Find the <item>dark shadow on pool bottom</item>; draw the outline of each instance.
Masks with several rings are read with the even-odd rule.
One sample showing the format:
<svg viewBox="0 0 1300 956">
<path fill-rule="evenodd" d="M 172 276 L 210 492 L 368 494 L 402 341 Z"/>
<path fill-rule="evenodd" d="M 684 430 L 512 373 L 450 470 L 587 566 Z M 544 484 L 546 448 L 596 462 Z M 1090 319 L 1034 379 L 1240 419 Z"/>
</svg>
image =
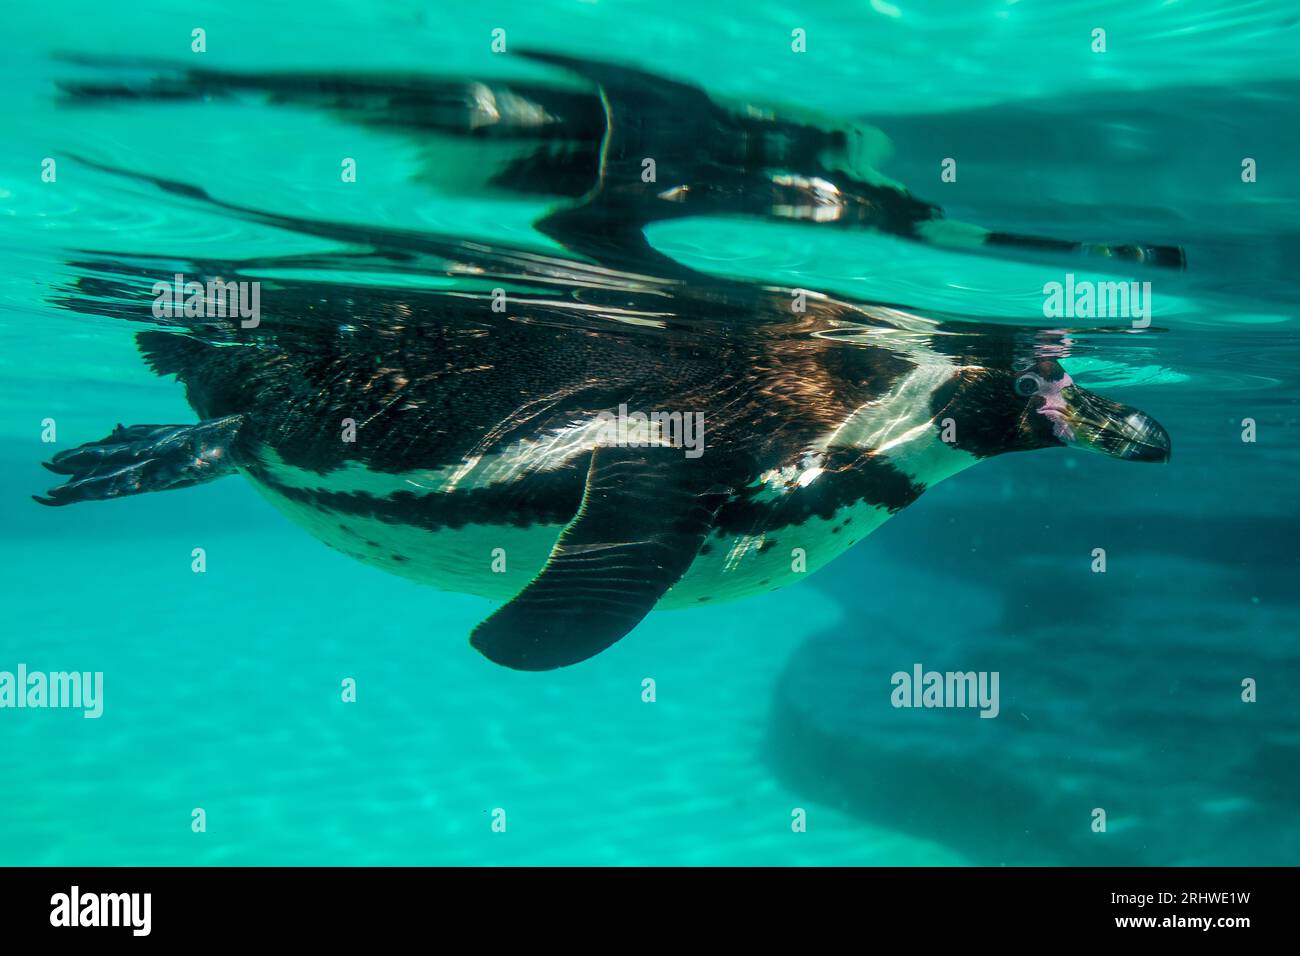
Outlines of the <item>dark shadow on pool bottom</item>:
<svg viewBox="0 0 1300 956">
<path fill-rule="evenodd" d="M 834 807 L 879 826 L 940 843 L 979 865 L 1293 865 L 1300 857 L 1300 711 L 1293 691 L 1300 686 L 1300 609 L 1292 602 L 1263 608 L 1238 599 L 1238 568 L 1191 563 L 1149 551 L 1141 560 L 1145 576 L 1080 574 L 1076 555 L 1033 553 L 1022 568 L 1014 560 L 994 567 L 975 553 L 936 570 L 903 556 L 886 567 L 853 555 L 827 569 L 809 588 L 808 598 L 840 605 L 845 626 L 815 634 L 792 656 L 775 687 L 764 753 L 777 778 L 802 799 Z M 1000 714 L 981 719 L 976 708 L 894 708 L 891 676 L 919 664 L 931 671 L 998 671 Z M 1261 700 L 1242 702 L 1241 679 L 1256 679 Z M 1106 811 L 1106 832 L 1093 832 L 1094 809 Z M 1068 592 L 1074 601 L 1069 613 L 1054 613 Z"/>
<path fill-rule="evenodd" d="M 838 809 L 879 826 L 927 839 L 957 851 L 975 864 L 1137 864 L 1144 861 L 1140 850 L 1125 833 L 1092 834 L 1090 813 L 1097 800 L 1113 809 L 1117 801 L 1079 792 L 1073 799 L 1034 779 L 1032 754 L 1002 759 L 987 746 L 967 743 L 973 735 L 993 736 L 997 720 L 1021 719 L 1012 715 L 982 720 L 973 710 L 960 713 L 964 726 L 956 727 L 951 710 L 898 711 L 898 722 L 911 721 L 913 728 L 890 727 L 887 718 L 852 726 L 852 722 L 827 720 L 830 711 L 841 704 L 845 684 L 866 692 L 869 683 L 874 696 L 887 696 L 891 686 L 881 683 L 881 670 L 845 659 L 840 634 L 829 632 L 812 637 L 784 674 L 775 694 L 765 741 L 766 758 L 781 782 L 801 796 Z M 828 692 L 827 681 L 840 682 L 838 690 Z"/>
</svg>

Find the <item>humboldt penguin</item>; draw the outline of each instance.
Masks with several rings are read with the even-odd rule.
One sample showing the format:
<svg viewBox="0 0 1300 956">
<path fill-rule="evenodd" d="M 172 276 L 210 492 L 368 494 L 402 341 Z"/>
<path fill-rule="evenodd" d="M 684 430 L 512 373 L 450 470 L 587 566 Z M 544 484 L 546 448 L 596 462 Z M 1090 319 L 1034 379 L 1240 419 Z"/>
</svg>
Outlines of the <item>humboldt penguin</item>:
<svg viewBox="0 0 1300 956">
<path fill-rule="evenodd" d="M 660 274 L 688 275 L 689 269 L 651 247 L 643 229 L 653 222 L 697 216 L 747 216 L 833 228 L 870 230 L 955 251 L 1025 258 L 1090 256 L 1157 268 L 1184 269 L 1183 248 L 1146 242 L 1089 242 L 1005 232 L 947 219 L 940 205 L 920 199 L 880 170 L 893 148 L 886 133 L 872 126 L 800 108 L 725 98 L 688 83 L 630 67 L 545 52 L 510 53 L 527 66 L 549 70 L 557 80 L 450 77 L 391 73 L 233 72 L 158 61 L 86 56 L 65 57 L 77 66 L 113 70 L 112 79 L 69 79 L 60 86 L 73 102 L 214 100 L 256 97 L 268 105 L 321 110 L 348 121 L 408 137 L 425 156 L 418 178 L 429 187 L 461 197 L 500 193 L 546 197 L 554 205 L 535 227 L 571 251 L 605 264 L 643 268 L 651 260 Z"/>
<path fill-rule="evenodd" d="M 104 438 L 56 454 L 47 467 L 68 479 L 37 500 L 52 507 L 186 487 L 240 472 L 282 512 L 332 547 L 413 580 L 507 602 L 474 630 L 471 643 L 491 660 L 515 669 L 546 670 L 586 660 L 625 636 L 651 609 L 722 600 L 781 587 L 826 564 L 940 481 L 990 456 L 1071 445 L 1129 461 L 1162 462 L 1170 455 L 1170 436 L 1150 415 L 1084 390 L 1057 361 L 1068 349 L 1060 332 L 932 320 L 897 308 L 742 282 L 684 281 L 559 258 L 527 249 L 283 217 L 212 200 L 199 190 L 155 179 L 168 192 L 284 229 L 371 245 L 373 252 L 184 265 L 198 283 L 282 272 L 263 293 L 258 324 L 218 316 L 153 318 L 149 285 L 176 262 L 127 256 L 72 263 L 82 278 L 58 303 L 67 309 L 149 322 L 137 342 L 152 370 L 183 382 L 198 423 L 120 425 Z M 290 278 L 284 265 L 352 274 L 369 259 L 388 271 L 440 269 L 451 289 Z"/>
</svg>

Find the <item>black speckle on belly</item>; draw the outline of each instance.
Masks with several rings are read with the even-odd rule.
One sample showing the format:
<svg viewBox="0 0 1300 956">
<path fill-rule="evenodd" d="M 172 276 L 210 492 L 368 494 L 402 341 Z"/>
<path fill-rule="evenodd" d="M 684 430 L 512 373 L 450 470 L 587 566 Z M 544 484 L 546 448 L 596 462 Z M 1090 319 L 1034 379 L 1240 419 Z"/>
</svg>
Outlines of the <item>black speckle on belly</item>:
<svg viewBox="0 0 1300 956">
<path fill-rule="evenodd" d="M 855 449 L 847 448 L 834 451 L 824 464 L 828 476 L 796 494 L 773 500 L 760 500 L 758 488 L 747 488 L 724 506 L 715 519 L 719 535 L 749 534 L 757 526 L 774 531 L 804 524 L 811 518 L 833 521 L 840 516 L 841 509 L 861 505 L 878 506 L 893 515 L 917 499 L 925 491 L 926 486 L 883 459 L 872 456 L 864 457 Z"/>
</svg>

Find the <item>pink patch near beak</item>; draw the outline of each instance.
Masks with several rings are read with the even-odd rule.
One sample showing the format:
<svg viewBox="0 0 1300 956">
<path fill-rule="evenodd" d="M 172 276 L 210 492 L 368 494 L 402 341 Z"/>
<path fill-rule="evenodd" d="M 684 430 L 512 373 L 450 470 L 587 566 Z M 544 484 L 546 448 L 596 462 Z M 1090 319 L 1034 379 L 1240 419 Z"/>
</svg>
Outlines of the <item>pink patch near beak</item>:
<svg viewBox="0 0 1300 956">
<path fill-rule="evenodd" d="M 1043 399 L 1043 405 L 1037 411 L 1051 420 L 1055 437 L 1064 442 L 1071 442 L 1075 440 L 1074 431 L 1065 418 L 1067 407 L 1061 395 L 1063 389 L 1073 385 L 1072 379 L 1067 372 L 1058 382 L 1042 384 L 1037 395 Z"/>
</svg>

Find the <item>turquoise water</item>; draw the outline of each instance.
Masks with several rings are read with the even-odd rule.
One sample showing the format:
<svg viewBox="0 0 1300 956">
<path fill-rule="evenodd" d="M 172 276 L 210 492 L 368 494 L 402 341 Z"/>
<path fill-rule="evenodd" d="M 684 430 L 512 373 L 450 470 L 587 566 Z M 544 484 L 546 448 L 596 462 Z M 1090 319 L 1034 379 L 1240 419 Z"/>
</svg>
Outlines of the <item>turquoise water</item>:
<svg viewBox="0 0 1300 956">
<path fill-rule="evenodd" d="M 781 4 L 602 2 L 445 7 L 421 3 L 132 4 L 129 12 L 78 2 L 7 9 L 6 112 L 0 158 L 0 427 L 3 435 L 0 669 L 104 671 L 105 713 L 0 709 L 0 862 L 11 864 L 630 864 L 1292 863 L 1300 862 L 1300 604 L 1297 597 L 1297 302 L 1300 21 L 1289 3 L 837 3 L 807 11 Z M 1081 383 L 1157 416 L 1174 438 L 1171 464 L 1146 468 L 1062 450 L 994 459 L 936 488 L 811 580 L 767 596 L 706 608 L 652 613 L 631 637 L 578 668 L 531 675 L 490 666 L 466 641 L 491 602 L 422 588 L 324 549 L 237 478 L 183 491 L 49 510 L 29 500 L 51 484 L 39 462 L 125 422 L 192 422 L 181 388 L 143 366 L 126 322 L 57 307 L 84 260 L 135 254 L 227 259 L 333 251 L 332 243 L 242 222 L 76 162 L 73 156 L 199 185 L 229 202 L 280 213 L 529 244 L 540 204 L 433 195 L 415 176 L 428 160 L 416 143 L 312 111 L 243 103 L 77 106 L 56 102 L 57 51 L 185 59 L 193 26 L 207 29 L 209 68 L 537 73 L 489 50 L 491 29 L 505 27 L 512 43 L 634 63 L 743 98 L 793 103 L 875 123 L 895 145 L 884 170 L 958 219 L 1006 231 L 1183 244 L 1188 271 L 1145 275 L 1071 267 L 1079 277 L 1151 279 L 1156 333 L 1083 336 L 1066 366 Z M 964 256 L 886 237 L 731 219 L 690 219 L 651 227 L 653 245 L 701 270 L 987 320 L 1042 325 L 1042 284 L 1062 276 L 1062 265 Z M 887 674 L 915 663 L 1002 673 L 1001 716 L 891 710 Z M 364 175 L 342 186 L 338 156 L 356 155 Z M 959 157 L 958 182 L 940 183 L 937 157 Z M 807 29 L 808 53 L 789 52 L 794 27 Z M 1258 161 L 1258 182 L 1241 182 L 1242 157 Z M 1107 53 L 1088 49 L 1094 27 L 1107 29 Z M 40 181 L 43 158 L 58 158 L 57 182 Z M 357 679 L 357 702 L 339 700 L 343 678 Z M 207 573 L 191 573 L 193 548 L 207 550 Z M 1096 547 L 1107 549 L 1107 573 L 1090 571 Z M 1107 832 L 1091 831 L 1095 807 L 1107 809 Z M 1243 679 L 1257 681 L 1258 701 L 1241 701 Z M 793 809 L 806 810 L 807 832 L 791 831 Z M 42 443 L 43 420 L 56 421 L 57 443 Z M 656 680 L 656 702 L 642 702 L 643 679 Z M 1257 422 L 1257 441 L 1242 442 L 1244 418 Z M 196 807 L 206 810 L 206 833 L 190 828 Z"/>
</svg>

